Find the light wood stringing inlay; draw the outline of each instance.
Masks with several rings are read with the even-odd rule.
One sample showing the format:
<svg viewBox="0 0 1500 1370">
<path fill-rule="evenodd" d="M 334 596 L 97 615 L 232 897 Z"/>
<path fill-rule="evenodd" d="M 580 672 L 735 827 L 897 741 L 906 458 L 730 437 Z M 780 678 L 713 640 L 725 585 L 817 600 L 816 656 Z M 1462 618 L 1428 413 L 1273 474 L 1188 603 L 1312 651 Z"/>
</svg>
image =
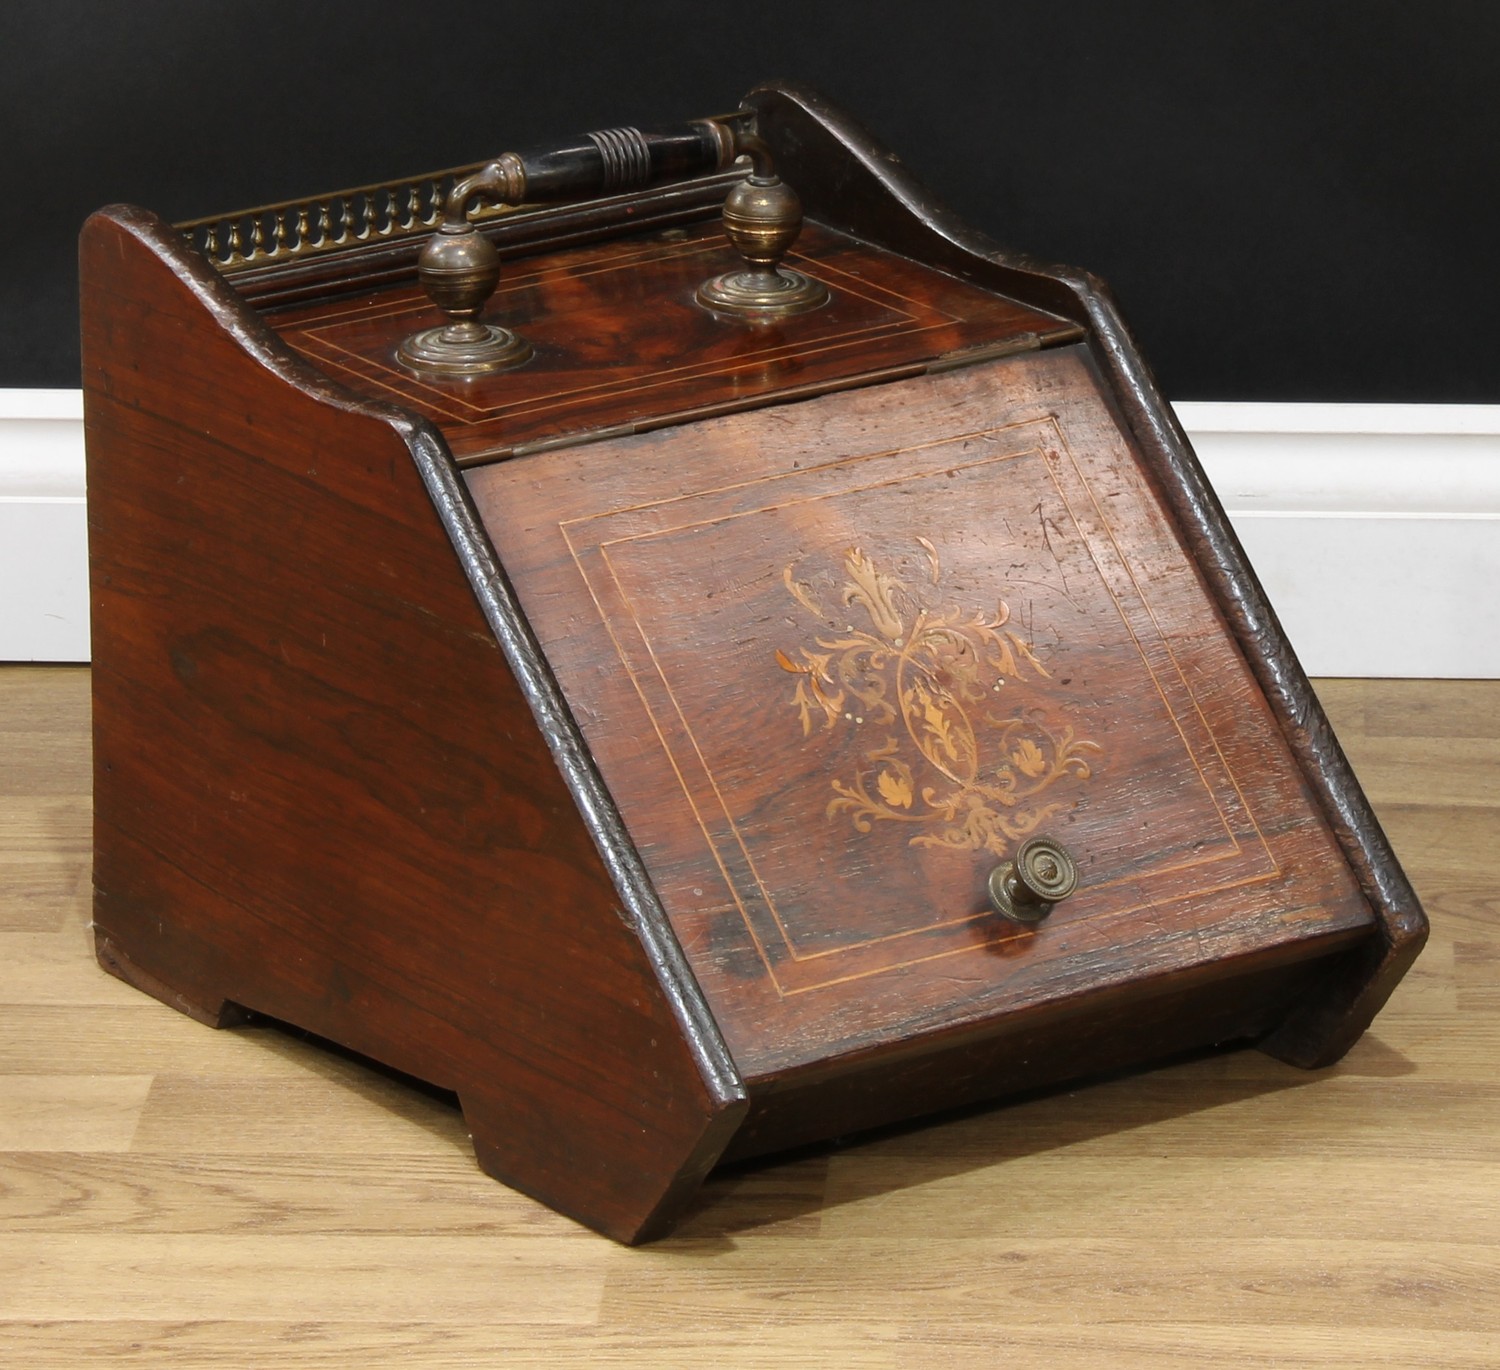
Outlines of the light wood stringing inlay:
<svg viewBox="0 0 1500 1370">
<path fill-rule="evenodd" d="M 837 463 L 843 478 L 832 491 L 799 499 L 778 487 L 802 485 L 803 473 L 790 472 L 760 481 L 762 503 L 728 514 L 724 503 L 741 492 L 738 486 L 604 513 L 564 525 L 563 531 L 672 766 L 779 995 L 797 994 L 973 950 L 964 929 L 993 919 L 979 887 L 994 862 L 965 859 L 960 871 L 922 866 L 921 905 L 911 905 L 908 921 L 878 936 L 861 935 L 869 910 L 850 911 L 841 881 L 824 891 L 799 886 L 790 892 L 764 859 L 785 833 L 744 815 L 754 805 L 739 774 L 731 785 L 721 777 L 735 769 L 713 727 L 694 726 L 697 700 L 691 680 L 709 673 L 713 654 L 693 665 L 678 665 L 664 642 L 678 634 L 675 586 L 714 558 L 706 546 L 691 546 L 744 518 L 776 518 L 800 505 L 837 500 L 882 500 L 915 482 L 953 484 L 952 472 L 982 490 L 992 488 L 992 468 L 1024 469 L 1052 486 L 1052 519 L 1070 546 L 1086 549 L 1085 570 L 1114 606 L 1137 656 L 1140 688 L 1153 695 L 1157 729 L 1178 753 L 1182 776 L 1195 783 L 1203 811 L 1197 831 L 1219 831 L 1191 854 L 1161 850 L 1155 833 L 1120 833 L 1107 797 L 1094 812 L 1095 824 L 1116 847 L 1106 861 L 1095 848 L 1084 880 L 1094 898 L 1063 907 L 1073 920 L 1146 908 L 1161 879 L 1197 867 L 1206 871 L 1189 898 L 1275 877 L 1279 870 L 1172 661 L 1171 653 L 1054 423 L 976 432 L 920 446 L 873 452 Z M 1098 904 L 1098 894 L 1128 883 L 1142 893 L 1126 907 Z M 955 448 L 988 445 L 990 455 L 950 467 Z M 822 798 L 804 788 L 797 821 L 820 811 Z M 866 465 L 889 466 L 903 457 L 911 463 L 863 484 Z M 998 936 L 1018 941 L 1034 934 L 1005 927 Z M 845 923 L 834 947 L 821 945 L 839 922 Z M 1074 506 L 1093 512 L 1098 522 L 1080 521 Z M 653 515 L 667 511 L 674 522 L 659 528 Z M 900 884 L 899 869 L 886 854 L 890 879 Z M 965 489 L 954 512 L 974 506 Z M 758 653 L 784 672 L 773 651 Z M 824 840 L 834 850 L 844 847 L 842 837 Z M 760 541 L 775 546 L 778 537 L 768 532 Z"/>
<path fill-rule="evenodd" d="M 1291 945 L 1307 954 L 1369 926 L 1371 917 L 1246 667 L 1091 378 L 1081 349 L 1071 348 L 531 457 L 478 470 L 468 477 L 485 521 L 742 1071 L 780 1071 L 839 1052 L 1059 1000 L 1115 979 L 1129 983 Z M 862 710 L 850 690 L 831 721 L 838 661 L 812 686 L 826 644 L 867 633 L 890 648 L 917 613 L 964 628 L 989 656 L 986 704 L 972 703 L 975 775 L 1075 758 L 1032 803 L 1057 807 L 1036 822 L 1078 856 L 1080 889 L 1033 932 L 1005 923 L 990 911 L 984 884 L 1011 838 L 1002 830 L 869 817 L 875 802 L 905 814 L 906 775 L 879 755 L 895 735 L 911 774 L 912 808 L 962 785 L 970 764 L 958 743 L 946 777 L 906 730 L 898 697 L 886 689 L 895 720 Z M 898 607 L 896 582 L 914 597 Z"/>
</svg>

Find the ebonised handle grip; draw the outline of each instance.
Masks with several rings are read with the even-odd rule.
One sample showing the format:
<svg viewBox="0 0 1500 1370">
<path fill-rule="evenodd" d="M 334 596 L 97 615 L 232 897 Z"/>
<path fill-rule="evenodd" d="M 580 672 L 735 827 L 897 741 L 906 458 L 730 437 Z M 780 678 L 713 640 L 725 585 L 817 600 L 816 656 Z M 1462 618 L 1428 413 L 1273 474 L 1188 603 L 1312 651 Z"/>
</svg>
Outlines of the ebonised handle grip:
<svg viewBox="0 0 1500 1370">
<path fill-rule="evenodd" d="M 625 192 L 658 181 L 680 178 L 723 169 L 735 159 L 733 137 L 723 125 L 708 119 L 682 125 L 646 131 L 628 127 L 589 133 L 577 142 L 560 148 L 528 149 L 514 153 L 524 180 L 523 198 L 526 202 L 591 197 Z"/>
<path fill-rule="evenodd" d="M 584 199 L 622 193 L 656 182 L 724 169 L 737 157 L 734 134 L 716 119 L 645 132 L 631 127 L 592 132 L 571 145 L 507 152 L 452 188 L 445 205 L 445 216 L 454 223 L 465 219 L 470 201 L 481 197 L 512 205 L 549 201 Z"/>
</svg>

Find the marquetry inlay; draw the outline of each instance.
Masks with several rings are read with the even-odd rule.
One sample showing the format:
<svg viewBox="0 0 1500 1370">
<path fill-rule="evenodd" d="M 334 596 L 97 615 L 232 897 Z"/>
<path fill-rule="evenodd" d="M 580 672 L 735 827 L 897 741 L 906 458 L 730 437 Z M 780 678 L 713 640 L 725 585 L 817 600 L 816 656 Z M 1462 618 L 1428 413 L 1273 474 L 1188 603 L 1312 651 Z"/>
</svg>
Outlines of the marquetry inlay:
<svg viewBox="0 0 1500 1370">
<path fill-rule="evenodd" d="M 866 742 L 851 778 L 835 776 L 826 812 L 830 819 L 847 814 L 855 829 L 867 834 L 877 822 L 917 827 L 907 844 L 1007 854 L 1013 844 L 1065 807 L 1061 800 L 1044 798 L 1059 780 L 1088 780 L 1101 745 L 1076 736 L 1074 726 L 1050 719 L 1045 708 L 1008 698 L 1007 684 L 1051 677 L 1025 637 L 1011 625 L 1011 605 L 998 597 L 993 608 L 969 609 L 928 598 L 901 576 L 886 572 L 857 546 L 843 553 L 844 579 L 831 601 L 855 619 L 838 632 L 819 632 L 792 657 L 778 648 L 776 663 L 797 679 L 791 700 L 806 736 L 818 721 L 824 731 L 848 727 L 862 733 Z M 823 624 L 830 613 L 811 583 L 796 578 L 789 563 L 782 578 L 793 599 Z M 941 560 L 934 542 L 917 535 L 934 589 L 940 588 Z"/>
</svg>

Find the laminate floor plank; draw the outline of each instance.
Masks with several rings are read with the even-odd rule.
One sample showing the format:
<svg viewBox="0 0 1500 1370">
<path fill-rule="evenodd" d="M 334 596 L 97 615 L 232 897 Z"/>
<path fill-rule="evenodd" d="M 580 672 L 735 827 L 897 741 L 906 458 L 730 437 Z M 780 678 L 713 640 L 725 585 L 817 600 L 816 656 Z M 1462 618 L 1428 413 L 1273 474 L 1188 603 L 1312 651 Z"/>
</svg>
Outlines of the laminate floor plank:
<svg viewBox="0 0 1500 1370">
<path fill-rule="evenodd" d="M 1104 1370 L 1306 1367 L 1316 1370 L 1491 1370 L 1500 1363 L 1500 762 L 1500 682 L 1328 681 L 1319 687 L 1339 734 L 1434 923 L 1430 945 L 1372 1029 L 1337 1067 L 1307 1074 L 1247 1050 L 1214 1054 L 714 1175 L 674 1238 L 634 1251 L 614 1246 L 478 1173 L 453 1099 L 269 1023 L 214 1033 L 126 987 L 94 966 L 88 934 L 90 833 L 87 670 L 0 667 L 0 1365 L 53 1370 L 89 1365 L 297 1370 L 527 1366 L 931 1370 L 989 1367 Z"/>
<path fill-rule="evenodd" d="M 125 1151 L 132 1144 L 153 1079 L 150 1075 L 47 1075 L 31 1076 L 9 1075 L 0 1089 L 0 1153 L 41 1150 L 92 1151 Z"/>
<path fill-rule="evenodd" d="M 479 1235 L 487 1237 L 556 1232 L 555 1214 L 530 1199 L 498 1187 L 474 1166 L 469 1156 L 438 1145 L 424 1153 L 391 1150 L 349 1155 L 259 1153 L 247 1156 L 144 1152 L 133 1148 L 128 1155 L 38 1152 L 8 1155 L 0 1197 L 0 1229 L 8 1233 L 152 1234 Z"/>
<path fill-rule="evenodd" d="M 327 1052 L 266 1024 L 215 1032 L 137 992 L 123 1001 L 111 990 L 101 991 L 99 1004 L 73 1005 L 19 1003 L 6 1008 L 0 1023 L 0 1075 L 54 1071 L 66 1074 L 94 1071 L 112 1074 L 166 1071 L 200 1077 L 220 1075 L 301 1079 L 308 1070 L 337 1069 L 326 1062 Z"/>
<path fill-rule="evenodd" d="M 1085 1314 L 1090 1323 L 1136 1323 L 1169 1312 L 1178 1323 L 1220 1326 L 1250 1319 L 1263 1326 L 1293 1326 L 1336 1317 L 1355 1339 L 1361 1330 L 1386 1327 L 1500 1331 L 1500 1304 L 1489 1297 L 1500 1269 L 1493 1248 L 1474 1244 L 1216 1236 L 1210 1229 L 1192 1238 L 1149 1238 L 1151 1260 L 1142 1260 L 1141 1238 L 1048 1238 L 1014 1241 L 998 1236 L 913 1236 L 896 1219 L 890 1232 L 861 1238 L 780 1244 L 780 1281 L 767 1284 L 760 1254 L 746 1245 L 694 1263 L 654 1247 L 637 1265 L 609 1276 L 601 1317 L 609 1323 L 642 1316 L 659 1324 L 693 1321 L 700 1327 L 752 1326 L 762 1321 L 861 1324 L 877 1314 L 909 1326 L 921 1321 L 942 1329 L 1002 1324 L 1041 1327 L 1066 1324 Z M 1142 1228 L 1150 1235 L 1149 1215 L 1143 1207 Z"/>
<path fill-rule="evenodd" d="M 1198 1370 L 1205 1365 L 1233 1367 L 1237 1370 L 1325 1370 L 1357 1365 L 1369 1370 L 1428 1370 L 1435 1365 L 1457 1370 L 1489 1370 L 1500 1361 L 1500 1336 L 1389 1327 L 1363 1330 L 1355 1344 L 1347 1327 L 1332 1321 L 1326 1325 L 1266 1326 L 1247 1323 L 1211 1328 L 1196 1324 L 1111 1325 L 1103 1329 L 1072 1327 L 1041 1329 L 1006 1327 L 964 1335 L 936 1333 L 911 1348 L 924 1368 L 955 1370 L 984 1365 L 1005 1366 L 1007 1370 L 1046 1370 L 1059 1365 L 1097 1366 L 1109 1370 Z"/>
<path fill-rule="evenodd" d="M 4 991 L 7 1010 L 22 1005 L 29 1007 L 103 1006 L 136 1007 L 141 997 L 138 991 L 116 979 L 116 990 L 101 982 L 93 954 L 93 938 L 75 915 L 62 930 L 54 932 L 0 931 L 0 967 L 4 967 Z"/>
<path fill-rule="evenodd" d="M 89 1311 L 100 1318 L 125 1319 L 147 1308 L 164 1320 L 256 1319 L 272 1308 L 286 1321 L 406 1321 L 425 1318 L 438 1306 L 448 1322 L 591 1325 L 597 1321 L 605 1268 L 616 1257 L 584 1234 L 541 1235 L 507 1248 L 462 1235 L 212 1234 L 98 1234 L 85 1241 L 72 1234 L 20 1233 L 7 1237 L 6 1278 L 0 1282 L 0 1320 L 30 1321 L 77 1317 L 79 1296 L 86 1290 Z"/>
<path fill-rule="evenodd" d="M 891 1323 L 863 1327 L 760 1324 L 723 1330 L 685 1324 L 674 1327 L 580 1328 L 539 1324 L 444 1324 L 432 1319 L 414 1322 L 143 1321 L 89 1321 L 67 1324 L 0 1324 L 0 1345 L 14 1344 L 29 1370 L 77 1370 L 78 1365 L 100 1363 L 151 1370 L 210 1366 L 249 1370 L 275 1370 L 288 1365 L 314 1370 L 391 1365 L 407 1370 L 466 1370 L 470 1367 L 543 1367 L 578 1365 L 604 1370 L 648 1366 L 655 1370 L 703 1370 L 704 1366 L 740 1365 L 799 1370 L 913 1370 L 913 1348 L 901 1343 L 903 1329 Z M 935 1365 L 921 1349 L 917 1364 Z M 942 1364 L 976 1364 L 967 1358 Z"/>
<path fill-rule="evenodd" d="M 1381 735 L 1363 737 L 1351 756 L 1366 792 L 1375 804 L 1421 805 L 1447 812 L 1459 807 L 1488 809 L 1478 820 L 1494 822 L 1495 778 L 1500 772 L 1500 739 L 1465 736 L 1418 737 Z"/>
</svg>

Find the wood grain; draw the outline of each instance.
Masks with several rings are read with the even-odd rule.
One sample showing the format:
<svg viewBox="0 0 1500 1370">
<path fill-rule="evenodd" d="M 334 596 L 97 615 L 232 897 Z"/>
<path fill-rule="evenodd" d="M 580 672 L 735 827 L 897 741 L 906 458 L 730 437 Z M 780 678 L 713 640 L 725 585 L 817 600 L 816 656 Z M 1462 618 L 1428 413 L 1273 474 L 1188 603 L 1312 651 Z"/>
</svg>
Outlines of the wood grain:
<svg viewBox="0 0 1500 1370">
<path fill-rule="evenodd" d="M 1111 1049 L 1150 1051 L 1151 998 L 1217 980 L 1211 1003 L 1231 1015 L 1157 1046 L 1158 1053 L 1267 1031 L 1305 989 L 1263 984 L 1236 999 L 1238 977 L 1373 939 L 1373 919 L 1245 663 L 1078 348 L 1055 347 L 949 373 L 487 466 L 467 475 L 481 513 L 748 1083 L 805 1069 L 815 1078 L 792 1112 L 812 1113 L 839 1057 L 893 1047 L 913 1056 L 944 1030 L 1030 1035 L 930 1073 L 950 1086 L 969 1075 L 997 1092 L 1008 1062 L 1052 1057 L 1059 1072 L 1098 1071 L 1124 1063 Z M 1000 923 L 987 907 L 985 878 L 1031 829 L 1062 839 L 1081 862 L 1081 889 L 1035 930 Z M 880 1121 L 873 1100 L 954 1103 L 964 1096 L 924 1091 L 919 1065 L 909 1075 L 840 1080 L 847 1103 L 821 1112 L 833 1133 Z M 1104 1012 L 1117 989 L 1116 1017 L 1082 1024 L 1083 1036 L 1040 1026 L 1049 1012 L 1089 1020 Z M 1177 998 L 1163 1020 L 1186 1025 L 1206 1007 Z M 814 1136 L 803 1119 L 759 1143 Z"/>
<path fill-rule="evenodd" d="M 486 462 L 528 443 L 625 425 L 655 426 L 687 416 L 755 405 L 922 369 L 931 361 L 972 347 L 1003 345 L 1019 351 L 1078 335 L 1077 325 L 809 223 L 788 263 L 825 281 L 832 298 L 818 310 L 766 324 L 713 315 L 694 302 L 696 287 L 739 261 L 715 221 L 566 252 L 545 252 L 508 267 L 484 317 L 520 332 L 537 350 L 527 365 L 492 376 L 449 381 L 415 376 L 396 361 L 396 347 L 411 332 L 433 326 L 441 317 L 419 287 L 408 283 L 266 316 L 283 340 L 336 379 L 372 399 L 397 402 L 436 423 L 460 464 Z"/>
<path fill-rule="evenodd" d="M 442 480 L 457 481 L 434 433 L 409 415 L 360 403 L 290 357 L 220 279 L 152 215 L 124 208 L 93 215 L 82 236 L 84 394 L 88 444 L 95 750 L 95 930 L 101 962 L 122 978 L 203 1022 L 272 1015 L 458 1092 L 484 1168 L 628 1241 L 693 1192 L 743 1110 L 706 1036 L 684 1030 L 693 1009 L 606 858 L 606 840 L 580 816 L 553 737 L 546 736 L 496 634 L 506 628 L 468 579 L 453 542 L 455 513 Z"/>
<path fill-rule="evenodd" d="M 1086 326 L 1089 354 L 1164 501 L 1243 653 L 1378 919 L 1379 939 L 1351 956 L 1260 1045 L 1279 1058 L 1311 1068 L 1335 1063 L 1369 1025 L 1426 941 L 1427 920 L 1409 883 L 1393 857 L 1300 666 L 1180 428 L 1103 282 L 1087 273 L 998 248 L 934 199 L 891 153 L 873 142 L 857 123 L 812 91 L 772 83 L 749 93 L 745 103 L 756 111 L 757 129 L 777 151 L 778 164 L 794 183 L 806 186 L 805 208 L 810 218 L 1044 309 Z M 836 165 L 837 176 L 819 174 Z"/>
<path fill-rule="evenodd" d="M 88 952 L 88 672 L 77 667 L 0 669 L 0 733 L 27 743 L 0 756 L 0 1090 L 26 1150 L 0 1140 L 0 1360 L 35 1370 L 104 1366 L 257 1368 L 567 1366 L 923 1367 L 1178 1368 L 1490 1369 L 1500 1361 L 1500 1082 L 1500 782 L 1460 765 L 1451 786 L 1443 758 L 1487 755 L 1500 741 L 1500 682 L 1322 682 L 1319 693 L 1433 921 L 1432 941 L 1377 1022 L 1337 1068 L 1310 1074 L 1248 1051 L 1210 1056 L 714 1177 L 677 1235 L 646 1249 L 619 1249 L 478 1173 L 452 1100 L 270 1025 L 212 1033 L 104 976 Z M 118 1151 L 85 1149 L 110 1101 L 141 1099 L 138 1126 Z"/>
<path fill-rule="evenodd" d="M 826 307 L 781 322 L 718 319 L 693 306 L 693 285 L 726 261 L 713 229 L 535 243 L 501 301 L 538 350 L 517 373 L 435 388 L 390 365 L 392 345 L 427 308 L 383 274 L 352 296 L 261 312 L 147 212 L 120 205 L 90 218 L 80 243 L 95 647 L 95 934 L 101 965 L 155 997 L 215 1027 L 269 1014 L 458 1091 L 484 1168 L 625 1241 L 665 1232 L 713 1164 L 1231 1041 L 1307 1066 L 1335 1061 L 1368 1024 L 1425 939 L 1426 924 L 1172 419 L 1096 281 L 994 250 L 955 226 L 865 139 L 794 92 L 759 93 L 768 126 L 819 191 L 847 182 L 868 220 L 846 235 L 810 221 L 794 259 L 832 287 Z M 1023 837 L 1048 829 L 1078 851 L 1085 894 L 1037 928 L 1001 923 L 984 895 Z M 179 1113 L 205 1116 L 214 1085 L 174 1091 Z M 465 486 L 452 455 L 480 466 Z"/>
</svg>

